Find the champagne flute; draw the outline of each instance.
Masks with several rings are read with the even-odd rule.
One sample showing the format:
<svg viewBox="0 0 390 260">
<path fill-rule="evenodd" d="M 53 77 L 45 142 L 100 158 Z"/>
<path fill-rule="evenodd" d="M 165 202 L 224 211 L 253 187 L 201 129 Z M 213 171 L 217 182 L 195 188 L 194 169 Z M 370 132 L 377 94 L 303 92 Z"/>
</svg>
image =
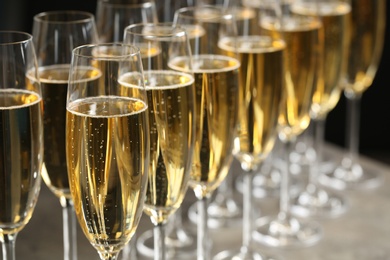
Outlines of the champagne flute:
<svg viewBox="0 0 390 260">
<path fill-rule="evenodd" d="M 190 36 L 193 56 L 196 96 L 196 141 L 193 165 L 191 173 L 190 186 L 194 191 L 197 201 L 198 208 L 197 237 L 197 258 L 202 260 L 209 259 L 211 246 L 207 225 L 208 220 L 207 209 L 208 199 L 226 177 L 232 158 L 233 142 L 236 130 L 238 106 L 238 70 L 240 66 L 238 59 L 223 55 L 223 51 L 218 46 L 218 42 L 227 35 L 232 35 L 229 31 L 236 31 L 236 26 L 234 16 L 229 14 L 225 14 L 222 8 L 214 6 L 199 6 L 178 9 L 175 14 L 174 23 L 185 27 Z"/>
<path fill-rule="evenodd" d="M 86 237 L 98 253 L 102 260 L 111 260 L 118 259 L 118 254 L 134 235 L 142 214 L 146 192 L 147 176 L 149 161 L 149 127 L 147 111 L 148 107 L 141 60 L 139 49 L 133 46 L 117 43 L 108 44 L 92 44 L 79 46 L 73 50 L 71 66 L 69 72 L 69 82 L 66 106 L 67 110 L 66 125 L 66 154 L 69 177 L 70 189 L 78 221 Z"/>
<path fill-rule="evenodd" d="M 285 79 L 286 85 L 279 118 L 279 138 L 284 145 L 285 160 L 280 190 L 280 210 L 276 217 L 268 216 L 257 219 L 254 235 L 255 240 L 266 245 L 276 247 L 296 247 L 313 245 L 321 239 L 322 229 L 316 221 L 298 219 L 290 214 L 290 195 L 289 191 L 290 183 L 290 156 L 296 137 L 302 133 L 308 126 L 310 122 L 309 114 L 312 102 L 312 98 L 318 78 L 318 66 L 321 65 L 320 61 L 322 46 L 321 37 L 322 23 L 318 17 L 301 15 L 291 12 L 291 2 L 281 2 L 281 7 L 274 10 L 266 8 L 260 22 L 262 27 L 276 34 L 283 34 L 286 42 Z"/>
<path fill-rule="evenodd" d="M 27 224 L 31 218 L 38 198 L 41 185 L 41 171 L 43 166 L 44 144 L 43 135 L 43 109 L 41 87 L 38 78 L 38 68 L 32 39 L 32 35 L 23 32 L 13 31 L 0 31 L 0 127 L 1 131 L 0 140 L 1 167 L 0 176 L 1 183 L 0 196 L 0 240 L 2 244 L 3 260 L 15 260 L 15 244 L 17 235 Z"/>
<path fill-rule="evenodd" d="M 348 49 L 347 72 L 341 83 L 347 103 L 347 128 L 346 137 L 348 149 L 341 161 L 340 165 L 332 172 L 321 175 L 321 183 L 338 190 L 376 188 L 381 182 L 382 178 L 381 174 L 362 167 L 358 160 L 359 148 L 360 101 L 367 88 L 371 86 L 376 74 L 382 53 L 384 40 L 386 21 L 386 9 L 387 1 L 383 0 L 370 1 L 366 0 L 350 0 L 351 6 L 351 12 L 348 16 L 348 20 L 349 24 L 347 29 L 348 35 Z"/>
<path fill-rule="evenodd" d="M 340 82 L 345 71 L 345 66 L 347 46 L 347 33 L 348 25 L 347 16 L 351 10 L 349 0 L 331 0 L 320 2 L 313 0 L 296 0 L 292 6 L 292 11 L 304 15 L 312 15 L 320 17 L 323 25 L 323 53 L 322 64 L 320 68 L 318 84 L 314 93 L 310 112 L 314 129 L 314 139 L 313 146 L 316 153 L 316 160 L 310 165 L 309 180 L 306 187 L 297 197 L 294 201 L 291 209 L 294 214 L 305 217 L 311 216 L 322 217 L 337 217 L 346 211 L 347 207 L 347 203 L 344 198 L 333 192 L 327 190 L 318 185 L 318 177 L 321 173 L 321 169 L 323 155 L 324 129 L 326 118 L 329 112 L 335 107 L 339 100 L 341 91 Z"/>
<path fill-rule="evenodd" d="M 239 75 L 240 84 L 237 135 L 234 144 L 234 154 L 240 163 L 243 171 L 243 217 L 242 221 L 243 229 L 243 238 L 242 245 L 238 248 L 222 251 L 215 256 L 214 260 L 230 259 L 245 260 L 254 259 L 274 259 L 264 255 L 257 249 L 252 247 L 252 207 L 252 183 L 254 175 L 262 163 L 274 147 L 275 140 L 277 136 L 278 117 L 280 113 L 280 107 L 285 84 L 283 79 L 284 71 L 284 53 L 286 46 L 282 36 L 260 28 L 257 23 L 256 17 L 261 19 L 262 13 L 257 16 L 248 16 L 246 22 L 238 23 L 239 36 L 226 37 L 220 43 L 220 47 L 226 51 L 229 56 L 238 53 L 241 64 Z M 254 9 L 245 8 L 254 13 Z M 254 24 L 250 20 L 256 20 Z"/>
<path fill-rule="evenodd" d="M 123 41 L 124 31 L 127 26 L 136 23 L 156 23 L 158 20 L 156 6 L 155 2 L 152 0 L 141 0 L 137 1 L 125 0 L 98 0 L 96 8 L 96 17 L 97 29 L 99 36 L 99 42 L 119 42 Z"/>
<path fill-rule="evenodd" d="M 167 23 L 159 24 L 136 24 L 126 27 L 124 35 L 124 42 L 139 46 L 141 51 L 148 99 L 150 105 L 149 114 L 151 149 L 147 194 L 144 208 L 144 212 L 149 216 L 154 226 L 154 259 L 166 259 L 165 228 L 169 218 L 180 206 L 186 194 L 192 163 L 195 140 L 195 100 L 194 77 L 192 73 L 192 62 L 190 46 L 185 30 Z M 183 71 L 176 70 L 175 66 L 183 66 Z"/>
<path fill-rule="evenodd" d="M 36 50 L 39 69 L 39 77 L 42 88 L 44 107 L 44 134 L 45 146 L 44 167 L 42 172 L 42 176 L 45 183 L 54 195 L 58 197 L 62 208 L 63 224 L 63 234 L 64 260 L 77 259 L 77 227 L 73 204 L 70 193 L 66 163 L 65 125 L 66 123 L 66 100 L 69 68 L 71 60 L 73 47 L 89 43 L 97 42 L 97 35 L 95 22 L 93 14 L 86 12 L 65 10 L 63 11 L 52 11 L 40 13 L 34 16 L 33 25 L 34 46 Z"/>
</svg>

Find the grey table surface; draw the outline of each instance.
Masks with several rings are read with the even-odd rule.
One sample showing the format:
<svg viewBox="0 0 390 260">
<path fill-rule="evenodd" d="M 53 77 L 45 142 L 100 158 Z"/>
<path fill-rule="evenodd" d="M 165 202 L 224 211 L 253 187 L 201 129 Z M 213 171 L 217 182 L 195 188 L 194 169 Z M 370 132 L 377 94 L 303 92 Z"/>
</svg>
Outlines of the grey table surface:
<svg viewBox="0 0 390 260">
<path fill-rule="evenodd" d="M 344 214 L 336 218 L 328 219 L 316 219 L 323 229 L 323 238 L 314 246 L 290 249 L 277 249 L 266 247 L 255 242 L 253 244 L 254 248 L 258 249 L 265 253 L 287 260 L 383 260 L 390 260 L 390 167 L 368 158 L 362 156 L 358 159 L 367 170 L 380 172 L 383 176 L 383 183 L 377 188 L 368 190 L 348 191 L 340 193 L 348 202 L 349 208 Z M 38 202 L 32 218 L 28 224 L 19 234 L 16 241 L 16 259 L 46 260 L 63 259 L 62 230 L 62 211 L 58 200 L 42 182 L 42 187 Z M 209 234 L 212 241 L 212 255 L 224 250 L 240 247 L 242 239 L 242 225 L 237 225 L 233 227 L 216 229 L 209 229 Z M 96 260 L 100 258 L 78 227 L 78 259 L 83 260 Z M 278 209 L 278 198 L 267 198 L 265 199 L 255 199 L 254 206 L 261 216 L 274 215 Z M 332 159 L 339 160 L 344 151 L 338 147 L 327 144 L 324 151 Z M 137 231 L 137 236 L 153 228 L 148 217 L 144 215 Z M 189 191 L 183 205 L 183 210 L 185 217 L 187 208 L 196 201 L 192 191 Z M 195 231 L 197 226 L 184 217 L 186 227 Z M 239 174 L 238 162 L 234 162 L 232 166 L 232 174 Z M 137 260 L 151 259 L 138 253 Z M 192 257 L 175 257 L 175 259 L 182 259 L 190 260 Z M 240 192 L 235 192 L 237 199 L 241 200 Z"/>
</svg>

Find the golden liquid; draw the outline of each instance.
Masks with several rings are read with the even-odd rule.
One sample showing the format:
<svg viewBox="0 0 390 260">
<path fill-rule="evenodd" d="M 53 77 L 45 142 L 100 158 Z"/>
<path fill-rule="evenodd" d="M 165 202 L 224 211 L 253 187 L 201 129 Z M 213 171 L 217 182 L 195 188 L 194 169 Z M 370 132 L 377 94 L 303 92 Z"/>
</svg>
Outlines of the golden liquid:
<svg viewBox="0 0 390 260">
<path fill-rule="evenodd" d="M 66 163 L 66 158 L 65 137 L 66 131 L 65 127 L 66 123 L 66 105 L 69 70 L 70 64 L 62 64 L 49 66 L 39 68 L 39 76 L 43 95 L 44 113 L 44 141 L 45 145 L 44 166 L 42 172 L 42 176 L 45 183 L 54 194 L 60 198 L 62 197 L 71 198 Z M 89 70 L 85 76 L 91 80 L 95 79 L 94 70 Z"/>
<path fill-rule="evenodd" d="M 138 100 L 128 98 L 108 96 L 83 99 L 69 104 L 67 109 L 66 148 L 70 187 L 76 213 L 80 225 L 87 238 L 98 251 L 118 252 L 133 236 L 143 211 L 144 197 L 146 189 L 147 169 L 149 162 L 148 124 L 146 110 L 146 104 Z"/>
<path fill-rule="evenodd" d="M 243 168 L 248 170 L 253 169 L 263 161 L 272 149 L 277 135 L 277 130 L 278 118 L 280 111 L 280 106 L 284 89 L 284 56 L 285 43 L 280 40 L 272 40 L 271 38 L 263 36 L 245 36 L 237 38 L 237 50 L 241 64 L 239 78 L 240 82 L 237 136 L 235 143 L 235 156 L 240 161 Z M 233 48 L 234 41 L 224 40 L 226 41 L 219 46 L 228 51 L 230 55 L 234 55 Z"/>
<path fill-rule="evenodd" d="M 19 232 L 29 221 L 32 215 L 38 198 L 41 182 L 40 172 L 42 168 L 43 146 L 43 110 L 41 97 L 32 92 L 15 89 L 1 89 L 0 94 L 0 157 L 1 155 L 0 165 L 0 233 L 5 234 L 13 234 Z"/>
<path fill-rule="evenodd" d="M 356 95 L 360 95 L 371 85 L 376 74 L 382 53 L 383 48 L 386 22 L 386 0 L 352 0 L 351 12 L 348 16 L 349 27 L 347 29 L 349 33 L 348 60 L 347 75 L 346 82 L 343 82 L 343 87 L 345 87 L 346 94 L 350 96 Z"/>
<path fill-rule="evenodd" d="M 311 114 L 313 118 L 317 118 L 324 119 L 329 112 L 336 106 L 339 100 L 342 89 L 341 82 L 343 76 L 346 70 L 346 61 L 348 33 L 348 23 L 347 16 L 351 9 L 348 3 L 342 2 L 336 2 L 330 3 L 320 2 L 317 9 L 314 11 L 310 9 L 310 6 L 300 5 L 294 9 L 298 14 L 317 15 L 321 18 L 323 25 L 323 55 L 321 69 L 320 73 L 321 77 L 317 84 L 316 90 L 313 97 L 313 102 Z"/>
<path fill-rule="evenodd" d="M 192 160 L 195 136 L 195 105 L 194 78 L 189 74 L 172 71 L 158 71 L 144 71 L 149 107 L 150 149 L 150 162 L 148 178 L 148 183 L 144 211 L 151 219 L 154 224 L 165 223 L 168 217 L 175 212 L 177 208 L 181 205 L 188 187 L 188 182 L 192 165 Z M 131 84 L 136 84 L 128 76 L 125 81 Z"/>
<path fill-rule="evenodd" d="M 301 17 L 294 16 L 283 20 L 282 30 L 286 44 L 285 67 L 285 90 L 283 93 L 283 100 L 281 106 L 281 112 L 279 118 L 279 138 L 283 141 L 287 141 L 291 140 L 303 132 L 308 126 L 310 122 L 310 118 L 309 114 L 316 82 L 318 77 L 319 47 L 321 23 L 317 20 L 309 17 Z M 277 27 L 271 21 L 266 23 L 262 23 L 261 26 L 276 34 L 274 36 L 280 36 L 281 31 L 279 26 Z"/>
<path fill-rule="evenodd" d="M 233 143 L 235 135 L 235 130 L 237 122 L 239 84 L 238 80 L 239 74 L 238 70 L 240 65 L 238 60 L 226 56 L 218 55 L 193 55 L 195 78 L 196 106 L 196 132 L 194 156 L 191 177 L 189 183 L 198 198 L 210 195 L 220 184 L 225 178 L 228 172 L 226 169 L 230 167 L 232 156 Z M 173 67 L 179 69 L 182 65 L 179 60 Z"/>
</svg>

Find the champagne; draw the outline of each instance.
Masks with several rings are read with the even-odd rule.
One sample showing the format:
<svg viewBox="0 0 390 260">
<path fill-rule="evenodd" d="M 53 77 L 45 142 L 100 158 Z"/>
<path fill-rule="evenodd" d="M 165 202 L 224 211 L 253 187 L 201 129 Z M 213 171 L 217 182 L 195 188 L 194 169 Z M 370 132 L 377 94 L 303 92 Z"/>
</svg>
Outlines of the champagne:
<svg viewBox="0 0 390 260">
<path fill-rule="evenodd" d="M 43 146 L 43 121 L 42 123 L 43 111 L 41 97 L 33 92 L 16 89 L 0 89 L 0 140 L 1 144 L 0 183 L 0 227 L 3 233 L 16 233 L 22 229 L 29 221 L 31 217 L 37 201 L 40 188 L 41 180 L 40 174 L 42 166 Z"/>
<path fill-rule="evenodd" d="M 172 71 L 144 70 L 149 108 L 150 150 L 150 160 L 149 173 L 144 212 L 151 217 L 152 222 L 156 225 L 164 223 L 170 215 L 174 213 L 181 204 L 184 198 L 188 185 L 192 163 L 193 150 L 195 134 L 195 112 L 194 79 L 192 75 L 185 73 Z M 128 83 L 134 84 L 130 74 L 122 80 Z"/>
<path fill-rule="evenodd" d="M 280 105 L 284 88 L 283 74 L 284 75 L 283 59 L 285 44 L 283 40 L 274 40 L 269 37 L 263 36 L 240 36 L 236 41 L 226 38 L 219 44 L 221 48 L 227 50 L 229 55 L 233 55 L 238 52 L 241 64 L 239 77 L 240 81 L 237 136 L 235 143 L 235 157 L 246 167 L 252 169 L 262 161 L 272 149 L 277 135 L 277 125 Z"/>
<path fill-rule="evenodd" d="M 59 65 L 54 65 L 39 68 L 39 76 L 43 93 L 44 111 L 44 139 L 45 145 L 44 166 L 42 173 L 43 180 L 52 192 L 59 198 L 63 197 L 70 198 L 69 184 L 66 163 L 65 133 L 66 115 L 66 107 L 67 91 L 69 71 L 69 64 L 61 64 Z M 86 77 L 94 78 L 93 70 L 89 70 L 90 76 Z"/>
<path fill-rule="evenodd" d="M 240 62 L 236 59 L 227 56 L 217 55 L 194 55 L 193 60 L 195 79 L 196 105 L 196 131 L 195 146 L 191 176 L 189 183 L 190 187 L 194 190 L 197 197 L 203 197 L 212 193 L 220 184 L 225 178 L 229 168 L 232 156 L 233 143 L 237 121 L 238 105 L 238 70 L 240 66 Z M 178 70 L 183 69 L 185 62 L 181 62 L 177 60 L 170 66 Z"/>
<path fill-rule="evenodd" d="M 343 87 L 345 87 L 345 91 L 348 96 L 360 95 L 371 85 L 377 71 L 383 49 L 386 20 L 386 0 L 352 0 L 351 12 L 348 16 L 349 26 L 347 29 L 349 31 L 348 60 L 347 73 L 346 82 L 343 82 Z"/>
<path fill-rule="evenodd" d="M 312 99 L 318 75 L 319 52 L 320 34 L 321 23 L 316 19 L 310 17 L 298 16 L 285 17 L 281 26 L 271 20 L 263 20 L 260 26 L 279 36 L 283 33 L 286 44 L 285 67 L 285 79 L 286 85 L 279 118 L 279 138 L 283 141 L 288 141 L 294 138 L 303 132 L 308 126 L 310 122 L 310 118 L 309 114 L 312 103 Z"/>
<path fill-rule="evenodd" d="M 320 73 L 321 78 L 318 82 L 313 98 L 313 103 L 311 113 L 313 118 L 325 118 L 328 113 L 336 106 L 339 100 L 342 89 L 341 80 L 346 70 L 346 57 L 348 34 L 348 22 L 347 17 L 350 12 L 351 8 L 349 4 L 344 2 L 331 2 L 333 3 L 320 2 L 315 8 L 311 5 L 299 4 L 293 5 L 292 10 L 297 13 L 304 15 L 311 15 L 318 16 L 322 19 L 324 33 L 323 40 L 323 48 L 324 50 L 322 67 Z"/>
<path fill-rule="evenodd" d="M 76 213 L 81 227 L 87 238 L 98 251 L 117 252 L 129 241 L 134 233 L 142 214 L 144 194 L 146 190 L 145 184 L 147 179 L 147 169 L 149 161 L 149 151 L 146 104 L 139 100 L 129 98 L 112 96 L 101 96 L 82 99 L 69 103 L 67 109 L 66 146 L 67 162 L 69 176 L 70 188 Z"/>
</svg>

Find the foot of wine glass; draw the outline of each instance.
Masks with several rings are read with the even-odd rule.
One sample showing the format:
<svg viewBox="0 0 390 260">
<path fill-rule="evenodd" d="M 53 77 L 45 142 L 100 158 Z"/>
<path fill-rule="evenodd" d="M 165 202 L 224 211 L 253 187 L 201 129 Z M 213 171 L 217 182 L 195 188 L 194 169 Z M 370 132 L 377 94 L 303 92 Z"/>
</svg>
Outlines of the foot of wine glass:
<svg viewBox="0 0 390 260">
<path fill-rule="evenodd" d="M 177 259 L 183 257 L 190 257 L 196 255 L 196 234 L 189 229 L 184 228 L 182 221 L 182 211 L 181 206 L 172 217 L 167 224 L 167 235 L 165 239 L 167 259 Z M 145 256 L 153 258 L 154 254 L 154 237 L 153 230 L 148 230 L 139 236 L 137 240 L 136 246 L 139 253 Z"/>
<path fill-rule="evenodd" d="M 312 162 L 309 168 L 309 177 L 307 186 L 293 201 L 290 211 L 295 215 L 302 217 L 309 217 L 328 218 L 337 217 L 344 213 L 347 208 L 347 204 L 344 198 L 334 193 L 323 188 L 318 184 L 317 180 L 321 173 L 322 168 L 320 166 L 322 162 L 325 125 L 325 118 L 311 120 L 314 125 L 314 140 L 313 147 L 316 154 L 316 160 Z"/>
<path fill-rule="evenodd" d="M 282 176 L 280 194 L 280 211 L 276 217 L 261 217 L 255 221 L 255 230 L 253 234 L 254 240 L 264 245 L 273 247 L 294 248 L 314 245 L 314 244 L 318 242 L 322 236 L 322 227 L 317 222 L 307 219 L 305 220 L 296 218 L 290 214 L 290 197 L 289 188 L 290 182 L 289 163 L 285 163 L 285 168 L 282 172 Z M 288 158 L 292 147 L 291 141 L 287 141 L 285 144 L 286 148 L 286 162 L 289 162 Z"/>
<path fill-rule="evenodd" d="M 355 189 L 366 189 L 375 188 L 379 186 L 383 177 L 380 173 L 368 168 L 363 168 L 356 159 L 359 157 L 359 144 L 360 106 L 361 97 L 360 95 L 356 96 L 350 96 L 346 95 L 347 109 L 347 133 L 346 137 L 348 150 L 340 164 L 333 172 L 327 173 L 322 175 L 319 181 L 324 185 L 338 190 Z"/>
<path fill-rule="evenodd" d="M 233 191 L 234 177 L 232 172 L 227 174 L 225 179 L 218 188 L 215 195 L 214 199 L 210 202 L 207 209 L 208 219 L 208 228 L 214 228 L 212 229 L 237 226 L 241 225 L 242 217 L 242 210 L 241 205 L 237 202 L 233 196 Z M 197 207 L 196 203 L 189 207 L 188 214 L 188 218 L 195 224 L 197 220 Z"/>
</svg>

